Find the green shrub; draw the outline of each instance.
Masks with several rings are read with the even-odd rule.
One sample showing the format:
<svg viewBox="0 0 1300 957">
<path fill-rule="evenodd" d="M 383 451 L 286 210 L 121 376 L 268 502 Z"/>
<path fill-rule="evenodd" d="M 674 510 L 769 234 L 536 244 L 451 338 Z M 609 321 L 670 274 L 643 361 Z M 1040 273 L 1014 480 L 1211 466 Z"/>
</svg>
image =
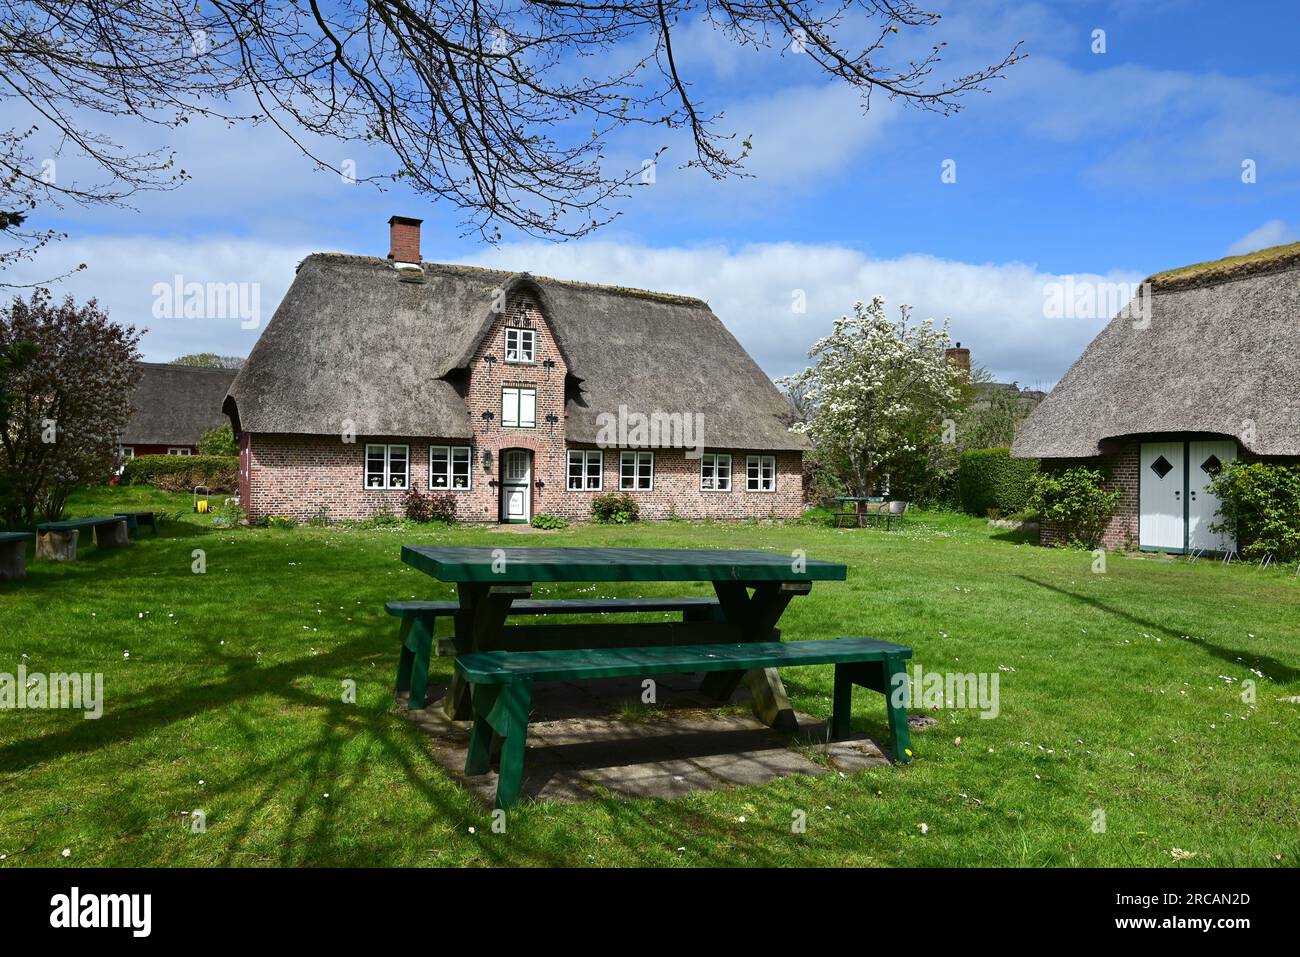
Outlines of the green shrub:
<svg viewBox="0 0 1300 957">
<path fill-rule="evenodd" d="M 237 501 L 222 502 L 222 503 L 211 508 L 210 512 L 212 525 L 218 527 L 235 528 L 245 523 L 247 518 L 245 511 Z"/>
<path fill-rule="evenodd" d="M 592 501 L 592 513 L 595 521 L 602 523 L 627 524 L 639 519 L 639 505 L 629 494 L 622 492 L 610 492 L 595 496 Z"/>
<path fill-rule="evenodd" d="M 284 530 L 290 530 L 297 527 L 298 521 L 290 517 L 270 515 L 261 517 L 256 524 L 261 528 L 268 528 Z"/>
<path fill-rule="evenodd" d="M 1106 489 L 1105 484 L 1107 476 L 1105 471 L 1077 467 L 1058 472 L 1041 472 L 1032 477 L 1026 504 L 1029 510 L 1039 515 L 1042 521 L 1058 525 L 1066 542 L 1072 546 L 1093 549 L 1098 547 L 1107 524 L 1121 500 L 1122 492 L 1118 489 Z"/>
<path fill-rule="evenodd" d="M 1238 461 L 1227 466 L 1212 480 L 1211 487 L 1221 501 L 1220 514 L 1222 521 L 1211 524 L 1212 530 L 1227 532 L 1237 540 L 1243 557 L 1261 559 L 1270 554 L 1279 563 L 1300 559 L 1300 466 L 1258 462 L 1246 463 Z"/>
<path fill-rule="evenodd" d="M 145 455 L 133 458 L 126 463 L 121 479 L 123 485 L 151 485 L 165 491 L 192 491 L 195 486 L 205 485 L 215 492 L 234 492 L 238 486 L 239 457 L 221 456 L 189 456 Z"/>
<path fill-rule="evenodd" d="M 1020 512 L 1028 501 L 1032 481 L 1039 468 L 1038 460 L 1011 458 L 1008 448 L 968 449 L 960 455 L 958 470 L 958 491 L 962 508 L 968 513 L 983 516 L 995 511 L 1000 515 Z"/>
<path fill-rule="evenodd" d="M 239 455 L 231 424 L 225 423 L 205 433 L 197 445 L 197 451 L 199 456 L 216 456 L 229 457 Z"/>
<path fill-rule="evenodd" d="M 562 529 L 568 527 L 568 520 L 561 516 L 547 513 L 539 513 L 533 517 L 531 524 L 533 528 L 544 529 Z"/>
<path fill-rule="evenodd" d="M 401 527 L 405 520 L 393 514 L 386 507 L 382 507 L 366 518 L 355 523 L 355 527 L 361 529 L 371 529 Z"/>
</svg>

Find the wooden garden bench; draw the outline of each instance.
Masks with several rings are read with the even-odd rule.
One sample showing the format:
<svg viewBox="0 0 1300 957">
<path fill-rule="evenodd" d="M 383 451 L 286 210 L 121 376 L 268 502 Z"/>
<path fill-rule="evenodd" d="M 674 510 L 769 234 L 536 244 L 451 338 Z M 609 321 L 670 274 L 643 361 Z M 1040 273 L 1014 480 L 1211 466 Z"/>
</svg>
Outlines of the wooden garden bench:
<svg viewBox="0 0 1300 957">
<path fill-rule="evenodd" d="M 144 525 L 149 526 L 153 535 L 157 535 L 157 522 L 156 513 L 152 511 L 136 511 L 138 512 L 116 513 L 116 514 L 127 519 L 129 535 L 137 539 L 139 535 L 139 526 Z"/>
<path fill-rule="evenodd" d="M 95 544 L 101 548 L 111 548 L 129 543 L 128 521 L 124 515 L 107 515 L 38 524 L 35 529 L 38 535 L 36 557 L 53 560 L 75 560 L 78 539 L 81 531 L 93 530 Z"/>
<path fill-rule="evenodd" d="M 431 656 L 445 657 L 457 654 L 454 641 L 449 638 L 434 642 L 435 621 L 440 617 L 454 617 L 460 610 L 459 602 L 454 600 L 434 601 L 387 601 L 384 608 L 389 615 L 402 618 L 399 634 L 401 647 L 396 683 L 397 692 L 408 691 L 408 708 L 419 709 L 424 707 Z M 513 600 L 508 615 L 574 615 L 603 613 L 682 612 L 685 621 L 707 620 L 718 617 L 720 606 L 716 597 L 653 597 L 645 598 L 554 599 L 531 599 Z"/>
<path fill-rule="evenodd" d="M 25 560 L 27 543 L 35 539 L 34 533 L 26 532 L 0 532 L 0 581 L 21 579 L 25 577 Z"/>
<path fill-rule="evenodd" d="M 503 737 L 495 807 L 510 808 L 520 800 L 532 689 L 534 681 L 556 681 L 693 672 L 714 672 L 830 664 L 835 665 L 831 738 L 839 740 L 849 736 L 852 690 L 854 684 L 884 693 L 895 760 L 904 763 L 911 758 L 906 708 L 891 694 L 897 674 L 906 677 L 906 660 L 912 656 L 909 648 L 872 638 L 844 638 L 827 640 L 555 651 L 477 652 L 456 656 L 455 668 L 470 687 L 474 721 L 465 768 L 466 776 L 488 773 L 493 733 Z"/>
</svg>

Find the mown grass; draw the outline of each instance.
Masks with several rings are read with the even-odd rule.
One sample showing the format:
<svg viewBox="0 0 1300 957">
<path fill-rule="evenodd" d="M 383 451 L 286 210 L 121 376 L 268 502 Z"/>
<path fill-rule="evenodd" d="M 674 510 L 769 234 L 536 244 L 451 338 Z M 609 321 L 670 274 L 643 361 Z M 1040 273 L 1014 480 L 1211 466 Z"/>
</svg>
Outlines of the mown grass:
<svg viewBox="0 0 1300 957">
<path fill-rule="evenodd" d="M 923 514 L 901 531 L 837 529 L 796 524 L 661 523 L 521 534 L 469 528 L 215 530 L 193 515 L 118 553 L 87 550 L 75 565 L 31 564 L 26 582 L 0 585 L 0 672 L 103 672 L 107 713 L 96 722 L 66 711 L 0 711 L 0 866 L 29 865 L 1173 865 L 1177 847 L 1191 865 L 1294 865 L 1300 854 L 1300 705 L 1281 700 L 1300 693 L 1300 580 L 1288 571 L 1110 555 L 1105 574 L 1091 573 L 1091 554 L 1038 548 L 963 516 Z M 430 760 L 423 735 L 391 703 L 397 629 L 381 608 L 386 598 L 450 597 L 452 590 L 399 563 L 399 547 L 409 542 L 761 548 L 847 562 L 851 575 L 794 602 L 781 623 L 786 637 L 873 635 L 910 644 L 925 670 L 998 673 L 1001 714 L 983 721 L 975 711 L 939 710 L 937 725 L 913 736 L 913 764 L 701 794 L 674 801 L 603 799 L 580 805 L 530 804 L 510 813 L 506 834 L 492 833 L 488 809 L 464 793 Z M 135 489 L 102 490 L 77 498 L 74 515 L 126 508 L 188 509 L 188 497 Z M 797 709 L 829 714 L 830 668 L 787 670 L 786 683 Z M 883 706 L 860 693 L 854 725 L 883 736 Z M 598 595 L 682 592 L 683 586 L 599 586 Z M 204 810 L 207 833 L 193 834 L 186 811 Z M 807 812 L 807 833 L 790 833 L 795 810 Z M 357 682 L 356 704 L 341 701 L 346 679 Z M 192 572 L 195 548 L 206 554 L 206 574 Z M 1257 682 L 1253 707 L 1241 698 L 1247 680 Z M 439 659 L 431 680 L 446 681 L 450 667 Z M 593 594 L 576 586 L 542 594 Z"/>
</svg>

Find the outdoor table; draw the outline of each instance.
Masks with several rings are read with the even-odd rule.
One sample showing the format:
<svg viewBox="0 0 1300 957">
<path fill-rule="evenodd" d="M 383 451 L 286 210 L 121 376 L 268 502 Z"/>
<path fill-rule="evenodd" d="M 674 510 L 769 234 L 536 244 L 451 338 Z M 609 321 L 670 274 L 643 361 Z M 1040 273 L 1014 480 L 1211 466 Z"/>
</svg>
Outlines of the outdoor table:
<svg viewBox="0 0 1300 957">
<path fill-rule="evenodd" d="M 780 637 L 775 627 L 788 604 L 796 596 L 809 594 L 813 581 L 846 580 L 846 565 L 778 553 L 732 550 L 439 546 L 405 545 L 401 552 L 402 561 L 434 578 L 457 586 L 459 610 L 454 617 L 454 641 L 457 652 L 623 648 L 770 641 Z M 513 601 L 530 598 L 535 582 L 710 582 L 719 600 L 719 614 L 708 620 L 574 624 L 507 625 Z M 748 673 L 756 714 L 769 726 L 792 730 L 796 727 L 794 713 L 775 668 L 743 672 L 711 672 L 705 676 L 700 690 L 714 700 L 725 703 Z M 453 720 L 465 720 L 472 716 L 466 683 L 456 674 L 444 700 L 444 710 Z"/>
<path fill-rule="evenodd" d="M 857 514 L 859 527 L 865 527 L 864 519 L 870 514 L 870 510 L 864 511 L 864 506 L 875 504 L 883 504 L 885 500 L 884 496 L 837 496 L 832 500 L 845 506 L 854 505 Z"/>
</svg>

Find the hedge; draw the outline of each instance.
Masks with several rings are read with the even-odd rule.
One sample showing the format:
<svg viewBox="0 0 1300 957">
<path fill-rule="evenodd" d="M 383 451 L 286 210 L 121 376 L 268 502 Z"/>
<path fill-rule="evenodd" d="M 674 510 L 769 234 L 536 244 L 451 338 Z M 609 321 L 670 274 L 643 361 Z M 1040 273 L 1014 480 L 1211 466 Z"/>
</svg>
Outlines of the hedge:
<svg viewBox="0 0 1300 957">
<path fill-rule="evenodd" d="M 1010 458 L 1009 448 L 968 449 L 960 455 L 958 471 L 958 491 L 962 508 L 970 514 L 985 516 L 993 509 L 1002 514 L 1016 513 L 1025 508 L 1033 477 L 1040 467 L 1037 459 Z"/>
<path fill-rule="evenodd" d="M 133 458 L 126 463 L 122 476 L 122 484 L 151 485 L 166 491 L 189 491 L 199 485 L 206 485 L 213 491 L 233 492 L 237 489 L 239 461 L 238 456 L 201 456 L 145 455 Z"/>
</svg>

